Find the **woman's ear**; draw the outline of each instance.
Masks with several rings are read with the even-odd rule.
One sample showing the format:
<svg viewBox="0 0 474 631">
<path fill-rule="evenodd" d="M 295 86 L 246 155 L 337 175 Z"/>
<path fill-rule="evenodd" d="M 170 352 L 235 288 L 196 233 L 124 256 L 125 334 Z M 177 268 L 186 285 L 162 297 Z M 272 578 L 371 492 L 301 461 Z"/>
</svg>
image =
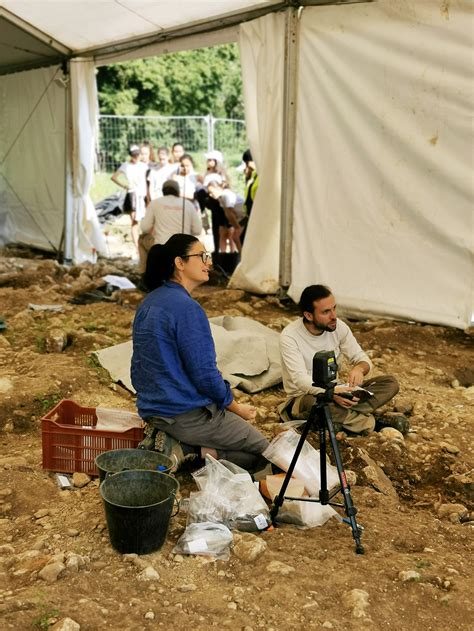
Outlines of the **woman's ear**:
<svg viewBox="0 0 474 631">
<path fill-rule="evenodd" d="M 179 256 L 174 258 L 174 265 L 176 270 L 183 271 L 184 267 L 184 260 Z"/>
</svg>

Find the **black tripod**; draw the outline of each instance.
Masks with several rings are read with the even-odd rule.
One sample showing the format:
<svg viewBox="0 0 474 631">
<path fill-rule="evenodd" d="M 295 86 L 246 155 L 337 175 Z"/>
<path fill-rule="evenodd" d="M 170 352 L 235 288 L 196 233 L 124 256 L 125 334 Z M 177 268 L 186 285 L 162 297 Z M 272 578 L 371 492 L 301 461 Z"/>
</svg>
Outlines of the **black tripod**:
<svg viewBox="0 0 474 631">
<path fill-rule="evenodd" d="M 309 417 L 305 425 L 279 494 L 274 499 L 270 514 L 274 525 L 279 510 L 285 499 L 303 501 L 318 502 L 322 505 L 328 505 L 345 508 L 346 517 L 341 520 L 351 526 L 353 537 L 355 541 L 355 550 L 357 554 L 364 554 L 364 549 L 360 541 L 363 527 L 358 524 L 355 517 L 357 510 L 352 501 L 349 487 L 342 462 L 331 416 L 326 402 L 324 399 L 325 393 L 315 398 L 315 403 L 310 412 Z M 320 471 L 321 487 L 319 493 L 319 499 L 295 497 L 285 497 L 285 493 L 291 478 L 299 456 L 309 431 L 317 427 L 319 432 L 320 454 Z M 330 493 L 327 487 L 327 473 L 326 454 L 327 450 L 326 429 L 328 430 L 339 478 L 340 485 Z M 340 491 L 342 491 L 344 504 L 329 501 Z"/>
</svg>

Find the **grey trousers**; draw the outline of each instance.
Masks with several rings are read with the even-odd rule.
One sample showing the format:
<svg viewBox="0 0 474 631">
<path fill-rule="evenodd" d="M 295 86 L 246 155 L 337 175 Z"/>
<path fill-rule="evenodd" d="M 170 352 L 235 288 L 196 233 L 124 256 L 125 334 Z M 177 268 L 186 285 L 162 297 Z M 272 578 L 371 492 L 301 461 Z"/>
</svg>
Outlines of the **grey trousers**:
<svg viewBox="0 0 474 631">
<path fill-rule="evenodd" d="M 207 447 L 216 449 L 219 459 L 225 459 L 247 469 L 252 469 L 259 462 L 261 454 L 269 446 L 269 441 L 254 427 L 248 422 L 236 414 L 227 410 L 220 410 L 213 404 L 171 417 L 152 416 L 145 420 L 149 423 L 170 435 L 180 442 L 197 447 Z"/>
<path fill-rule="evenodd" d="M 399 384 L 395 378 L 389 375 L 374 377 L 363 382 L 362 386 L 375 394 L 367 401 L 358 404 L 349 409 L 331 402 L 328 406 L 333 422 L 341 424 L 345 428 L 354 433 L 369 432 L 374 430 L 375 422 L 373 412 L 393 398 L 399 392 Z M 315 400 L 314 395 L 302 395 L 288 399 L 279 408 L 280 415 L 283 421 L 294 419 L 307 419 Z"/>
</svg>

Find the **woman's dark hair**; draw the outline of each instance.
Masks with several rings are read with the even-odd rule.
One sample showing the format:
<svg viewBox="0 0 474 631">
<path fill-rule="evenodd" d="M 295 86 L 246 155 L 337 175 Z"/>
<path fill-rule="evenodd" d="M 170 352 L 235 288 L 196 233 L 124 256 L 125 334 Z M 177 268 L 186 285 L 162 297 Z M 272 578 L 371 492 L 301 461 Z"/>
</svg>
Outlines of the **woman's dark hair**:
<svg viewBox="0 0 474 631">
<path fill-rule="evenodd" d="M 314 302 L 324 298 L 327 298 L 332 295 L 332 293 L 329 287 L 322 285 L 312 285 L 305 288 L 302 293 L 300 298 L 299 305 L 300 311 L 305 321 L 304 312 L 313 312 L 313 304 Z"/>
<path fill-rule="evenodd" d="M 194 161 L 191 155 L 186 153 L 185 153 L 179 158 L 180 162 L 180 163 L 185 159 L 189 160 L 194 168 L 194 165 L 195 167 Z"/>
<path fill-rule="evenodd" d="M 199 242 L 196 237 L 186 234 L 179 233 L 171 236 L 165 244 L 158 244 L 153 246 L 149 251 L 147 260 L 145 273 L 143 275 L 143 281 L 148 291 L 151 291 L 162 285 L 164 281 L 168 280 L 172 277 L 175 268 L 174 261 L 176 257 L 187 255 L 194 243 Z"/>
</svg>

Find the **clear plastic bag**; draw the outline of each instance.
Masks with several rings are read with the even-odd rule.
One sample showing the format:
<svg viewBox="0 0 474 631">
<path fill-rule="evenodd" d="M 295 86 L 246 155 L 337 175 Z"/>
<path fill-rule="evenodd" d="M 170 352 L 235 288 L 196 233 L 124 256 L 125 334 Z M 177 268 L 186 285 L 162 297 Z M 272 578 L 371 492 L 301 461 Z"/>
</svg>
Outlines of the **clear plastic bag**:
<svg viewBox="0 0 474 631">
<path fill-rule="evenodd" d="M 255 486 L 249 473 L 232 463 L 222 460 L 218 461 L 208 455 L 206 459 L 206 466 L 192 474 L 200 491 L 191 495 L 188 510 L 188 523 L 210 522 L 221 523 L 232 529 L 250 532 L 258 531 L 267 527 L 270 522 L 270 514 L 266 503 Z"/>
<path fill-rule="evenodd" d="M 233 536 L 229 529 L 224 524 L 206 522 L 188 524 L 184 532 L 181 536 L 172 550 L 173 554 L 179 554 L 209 556 L 221 560 L 228 560 L 230 555 L 230 546 L 233 540 Z"/>
<path fill-rule="evenodd" d="M 304 483 L 306 489 L 310 496 L 315 497 L 318 495 L 320 488 L 320 453 L 316 450 L 305 440 L 293 473 L 293 477 L 300 480 Z M 287 471 L 290 465 L 300 439 L 300 435 L 291 429 L 276 436 L 262 455 L 284 471 Z M 327 484 L 329 489 L 339 484 L 339 477 L 336 468 L 327 462 Z"/>
<path fill-rule="evenodd" d="M 295 525 L 304 528 L 310 528 L 322 525 L 332 517 L 339 515 L 330 505 L 322 505 L 316 502 L 285 500 L 278 512 L 276 519 L 277 523 L 286 523 Z"/>
</svg>

